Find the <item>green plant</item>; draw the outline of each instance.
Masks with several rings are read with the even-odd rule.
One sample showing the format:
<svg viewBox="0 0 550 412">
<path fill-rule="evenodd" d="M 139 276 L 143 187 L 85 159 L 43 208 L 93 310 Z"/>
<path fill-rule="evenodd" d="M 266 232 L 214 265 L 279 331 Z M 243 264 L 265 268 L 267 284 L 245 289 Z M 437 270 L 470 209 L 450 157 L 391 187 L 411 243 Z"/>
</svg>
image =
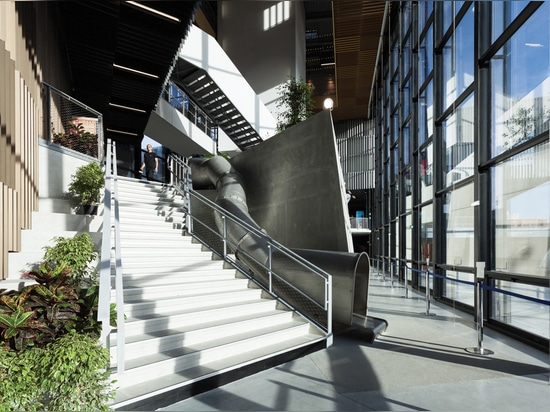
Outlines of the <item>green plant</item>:
<svg viewBox="0 0 550 412">
<path fill-rule="evenodd" d="M 82 288 L 70 277 L 70 270 L 65 263 L 53 267 L 47 262 L 43 262 L 36 270 L 24 273 L 23 277 L 34 279 L 37 283 L 23 288 L 20 292 L 0 290 L 0 345 L 11 350 L 22 351 L 31 346 L 43 346 L 70 332 L 86 333 L 97 338 L 100 334 L 101 326 L 97 320 L 98 285 L 93 285 L 88 288 Z"/>
<path fill-rule="evenodd" d="M 95 245 L 92 240 L 89 234 L 84 232 L 71 237 L 53 237 L 54 246 L 45 246 L 43 260 L 53 266 L 65 264 L 71 269 L 70 276 L 76 284 L 92 284 L 96 282 L 97 278 L 97 271 L 89 266 L 98 257 L 98 253 L 95 249 Z"/>
<path fill-rule="evenodd" d="M 314 112 L 314 102 L 312 96 L 313 86 L 309 85 L 302 80 L 297 80 L 295 77 L 289 76 L 287 81 L 276 88 L 280 96 L 277 103 L 277 108 L 281 109 L 277 119 L 277 131 L 280 132 L 312 116 Z"/>
<path fill-rule="evenodd" d="M 0 347 L 0 411 L 44 411 L 44 405 L 41 400 L 43 397 L 40 388 L 39 377 L 37 371 L 38 362 L 43 356 L 43 348 L 33 348 L 23 352 L 19 352 L 4 350 Z"/>
<path fill-rule="evenodd" d="M 86 131 L 82 123 L 73 122 L 69 122 L 66 128 L 69 133 L 62 132 L 56 133 L 52 123 L 52 138 L 53 142 L 62 146 L 97 157 L 98 155 L 98 138 L 97 134 Z"/>
<path fill-rule="evenodd" d="M 0 411 L 28 411 L 45 410 L 52 411 L 83 410 L 108 410 L 108 402 L 113 398 L 115 393 L 109 380 L 110 373 L 107 369 L 109 362 L 109 350 L 102 347 L 96 339 L 88 334 L 68 333 L 42 348 L 34 347 L 22 352 L 0 350 Z"/>
<path fill-rule="evenodd" d="M 104 174 L 99 164 L 95 162 L 92 162 L 85 165 L 78 167 L 74 174 L 68 188 L 68 192 L 77 203 L 83 205 L 92 205 L 99 200 L 100 194 L 105 184 Z"/>
</svg>

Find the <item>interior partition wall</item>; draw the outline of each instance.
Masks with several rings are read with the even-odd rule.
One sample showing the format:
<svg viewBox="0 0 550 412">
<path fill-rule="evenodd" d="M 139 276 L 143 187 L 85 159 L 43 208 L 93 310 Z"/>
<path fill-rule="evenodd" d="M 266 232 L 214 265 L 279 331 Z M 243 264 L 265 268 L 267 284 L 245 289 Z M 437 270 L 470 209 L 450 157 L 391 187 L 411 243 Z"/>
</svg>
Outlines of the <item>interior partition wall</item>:
<svg viewBox="0 0 550 412">
<path fill-rule="evenodd" d="M 429 286 L 432 297 L 475 314 L 477 267 L 483 265 L 484 318 L 490 325 L 548 351 L 550 315 L 550 146 L 549 139 L 550 103 L 550 2 L 500 2 L 436 1 L 431 2 L 401 2 L 389 17 L 376 87 L 376 195 L 373 201 L 373 254 L 388 274 L 392 266 L 402 282 L 407 275 L 408 285 L 423 291 Z M 424 275 L 427 268 L 430 274 L 428 285 Z"/>
</svg>

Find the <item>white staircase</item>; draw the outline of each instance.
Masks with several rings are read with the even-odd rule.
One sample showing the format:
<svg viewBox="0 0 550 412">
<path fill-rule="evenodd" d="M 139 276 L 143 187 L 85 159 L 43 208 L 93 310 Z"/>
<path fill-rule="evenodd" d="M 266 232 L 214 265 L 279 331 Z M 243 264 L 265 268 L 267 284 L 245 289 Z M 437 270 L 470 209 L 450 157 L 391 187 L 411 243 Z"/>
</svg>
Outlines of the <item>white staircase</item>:
<svg viewBox="0 0 550 412">
<path fill-rule="evenodd" d="M 302 355 L 308 352 L 326 347 L 325 335 L 298 315 L 264 292 L 253 283 L 183 231 L 182 199 L 166 186 L 132 179 L 118 178 L 118 191 L 120 210 L 121 255 L 124 289 L 125 339 L 124 347 L 125 372 L 112 374 L 117 392 L 116 398 L 110 406 L 118 410 L 154 409 L 230 381 Z M 118 337 L 115 330 L 111 335 L 112 366 L 116 366 Z"/>
</svg>

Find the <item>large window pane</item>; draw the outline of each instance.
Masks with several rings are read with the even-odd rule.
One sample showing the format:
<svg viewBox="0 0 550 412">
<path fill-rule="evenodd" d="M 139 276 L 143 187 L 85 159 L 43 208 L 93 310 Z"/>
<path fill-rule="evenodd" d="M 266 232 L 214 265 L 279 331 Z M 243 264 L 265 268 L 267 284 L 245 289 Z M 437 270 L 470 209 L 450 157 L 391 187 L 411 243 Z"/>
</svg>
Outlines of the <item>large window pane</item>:
<svg viewBox="0 0 550 412">
<path fill-rule="evenodd" d="M 547 339 L 550 338 L 550 330 L 548 326 L 550 323 L 550 306 L 541 304 L 528 299 L 500 292 L 492 292 L 492 300 L 493 304 L 491 317 L 496 320 L 529 332 Z M 550 300 L 550 288 L 548 287 L 527 285 L 514 282 L 502 281 L 498 280 L 495 285 L 498 289 L 515 294 L 541 300 Z"/>
<path fill-rule="evenodd" d="M 446 277 L 443 289 L 443 296 L 455 301 L 474 307 L 474 286 L 470 284 L 475 281 L 474 274 L 456 271 L 446 271 Z"/>
<path fill-rule="evenodd" d="M 418 101 L 418 114 L 419 118 L 418 125 L 418 144 L 422 145 L 426 140 L 432 136 L 434 127 L 434 116 L 433 93 L 433 85 L 431 81 L 420 95 Z"/>
<path fill-rule="evenodd" d="M 500 49 L 491 61 L 493 122 L 492 129 L 492 154 L 495 156 L 549 130 L 550 112 L 550 50 L 549 46 L 550 32 L 550 26 L 547 19 L 550 14 L 550 3 L 545 2 L 520 30 Z"/>
<path fill-rule="evenodd" d="M 453 22 L 456 15 L 460 10 L 465 1 L 443 1 L 443 19 L 444 31 L 446 31 Z"/>
<path fill-rule="evenodd" d="M 528 150 L 494 167 L 493 172 L 493 214 L 495 221 L 495 266 L 497 270 L 523 274 L 548 277 L 550 273 L 550 156 L 549 143 L 545 143 L 534 148 Z"/>
<path fill-rule="evenodd" d="M 425 37 L 422 40 L 418 52 L 419 63 L 418 66 L 418 84 L 423 86 L 423 84 L 433 69 L 433 25 L 430 25 Z"/>
<path fill-rule="evenodd" d="M 526 6 L 530 1 L 522 1 L 517 0 L 513 1 L 491 1 L 492 9 L 492 41 L 495 41 L 509 25 L 519 14 Z"/>
<path fill-rule="evenodd" d="M 421 150 L 420 155 L 420 168 L 419 166 L 420 174 L 420 202 L 424 202 L 433 198 L 433 147 L 430 143 L 425 149 Z"/>
<path fill-rule="evenodd" d="M 412 260 L 412 228 L 413 230 L 412 221 L 412 216 L 413 215 L 409 214 L 405 216 L 405 241 L 406 243 L 405 248 L 406 246 L 405 258 L 408 260 Z"/>
<path fill-rule="evenodd" d="M 421 260 L 433 262 L 433 253 L 432 255 L 433 247 L 433 207 L 431 204 L 422 208 L 420 212 L 421 236 Z"/>
<path fill-rule="evenodd" d="M 460 22 L 452 36 L 444 47 L 443 54 L 444 107 L 447 108 L 452 105 L 457 98 L 474 80 L 474 17 L 473 8 L 472 6 Z"/>
<path fill-rule="evenodd" d="M 403 144 L 403 162 L 404 166 L 408 166 L 410 162 L 410 157 L 412 148 L 411 144 L 410 131 L 410 125 L 411 124 L 407 123 L 403 126 L 402 134 Z"/>
<path fill-rule="evenodd" d="M 433 2 L 431 1 L 424 1 L 422 2 L 417 2 L 418 12 L 419 16 L 418 19 L 419 25 L 418 25 L 420 33 L 423 30 L 433 10 Z"/>
<path fill-rule="evenodd" d="M 459 266 L 474 266 L 474 208 L 472 204 L 474 201 L 474 187 L 473 183 L 448 193 L 445 197 L 445 203 L 444 210 L 446 218 L 446 263 L 450 265 Z"/>
<path fill-rule="evenodd" d="M 445 144 L 446 153 L 444 161 L 445 163 L 445 180 L 447 187 L 474 174 L 474 137 L 475 133 L 474 120 L 474 99 L 472 95 L 458 107 L 456 111 L 443 123 L 443 136 Z"/>
</svg>

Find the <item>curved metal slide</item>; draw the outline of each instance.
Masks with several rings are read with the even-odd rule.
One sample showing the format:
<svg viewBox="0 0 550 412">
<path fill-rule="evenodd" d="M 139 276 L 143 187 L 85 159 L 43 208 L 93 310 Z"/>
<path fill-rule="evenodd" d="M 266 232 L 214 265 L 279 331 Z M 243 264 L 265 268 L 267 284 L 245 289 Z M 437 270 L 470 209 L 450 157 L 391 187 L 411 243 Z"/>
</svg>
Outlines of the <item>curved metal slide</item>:
<svg viewBox="0 0 550 412">
<path fill-rule="evenodd" d="M 333 311 L 333 329 L 338 330 L 352 330 L 359 331 L 362 338 L 373 341 L 378 334 L 383 332 L 387 326 L 386 321 L 367 316 L 367 307 L 370 266 L 368 255 L 364 252 L 356 253 L 302 249 L 290 249 L 296 254 L 332 275 Z M 232 244 L 236 246 L 236 257 L 250 268 L 251 272 L 257 272 L 258 262 L 267 267 L 269 256 L 268 243 L 271 238 L 255 221 L 249 214 L 247 200 L 242 177 L 224 157 L 217 156 L 210 158 L 191 158 L 187 161 L 191 169 L 193 187 L 197 189 L 215 186 L 217 192 L 215 203 L 253 228 L 265 234 L 263 238 L 242 226 L 230 221 L 226 222 L 226 235 Z M 272 254 L 272 267 L 277 272 L 293 273 L 294 281 L 299 280 L 300 274 L 286 259 L 278 259 L 277 254 Z M 220 214 L 215 214 L 216 225 L 221 234 L 224 226 Z"/>
</svg>

